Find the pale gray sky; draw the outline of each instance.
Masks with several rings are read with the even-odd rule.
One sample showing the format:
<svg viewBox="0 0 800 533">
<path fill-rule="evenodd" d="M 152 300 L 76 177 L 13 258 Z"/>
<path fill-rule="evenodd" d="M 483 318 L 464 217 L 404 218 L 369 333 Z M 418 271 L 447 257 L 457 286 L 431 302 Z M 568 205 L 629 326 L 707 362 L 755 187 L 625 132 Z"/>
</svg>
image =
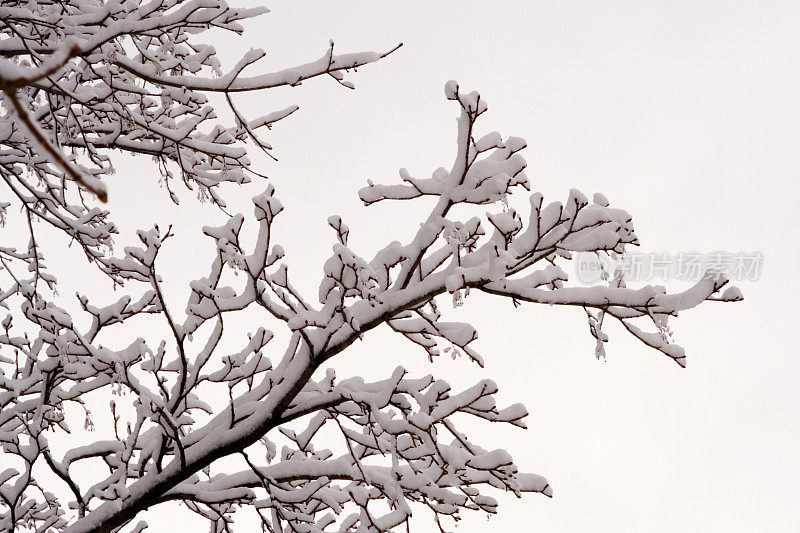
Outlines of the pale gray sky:
<svg viewBox="0 0 800 533">
<path fill-rule="evenodd" d="M 339 213 L 352 228 L 350 246 L 367 257 L 386 242 L 411 235 L 425 203 L 362 207 L 355 191 L 367 180 L 393 182 L 400 166 L 421 177 L 450 162 L 454 152 L 456 107 L 444 98 L 443 83 L 454 78 L 465 88 L 479 90 L 490 106 L 478 129 L 527 138 L 528 175 L 547 200 L 565 200 L 571 187 L 606 194 L 613 204 L 631 212 L 645 251 L 760 251 L 765 259 L 760 281 L 739 283 L 747 301 L 737 304 L 708 303 L 673 322 L 676 338 L 688 351 L 688 369 L 632 340 L 618 327 L 609 328 L 608 360 L 597 361 L 583 311 L 528 307 L 512 310 L 510 302 L 474 297 L 450 316 L 476 324 L 482 337 L 476 343 L 488 363 L 482 372 L 462 360 L 427 363 L 423 352 L 387 334 L 377 333 L 335 362 L 339 375 L 387 376 L 397 364 L 463 384 L 488 376 L 498 381 L 504 402 L 524 401 L 531 413 L 527 432 L 478 424 L 473 439 L 509 449 L 522 468 L 548 476 L 556 496 L 501 497 L 500 514 L 487 523 L 499 531 L 592 532 L 793 532 L 800 523 L 800 376 L 796 306 L 799 231 L 795 215 L 800 155 L 800 3 L 791 1 L 563 1 L 449 2 L 284 1 L 266 4 L 273 11 L 250 25 L 243 38 L 222 37 L 215 43 L 232 60 L 237 50 L 262 46 L 269 54 L 266 65 L 278 68 L 320 57 L 332 37 L 339 51 L 380 50 L 406 43 L 396 54 L 351 76 L 358 90 L 349 91 L 328 80 L 316 80 L 298 88 L 239 98 L 240 106 L 255 115 L 298 102 L 302 110 L 278 125 L 270 138 L 281 161 L 276 164 L 255 155 L 287 208 L 277 229 L 297 283 L 314 294 L 334 237 L 325 218 Z M 175 297 L 182 304 L 186 292 L 180 280 L 203 275 L 207 258 L 191 239 L 193 223 L 219 224 L 219 214 L 190 205 L 181 210 L 178 239 L 163 251 Z M 119 168 L 110 206 L 122 214 L 151 192 L 137 174 L 154 172 L 144 158 Z M 151 210 L 152 220 L 128 219 L 130 228 L 170 222 L 167 206 Z M 457 531 L 478 533 L 488 526 L 483 515 L 466 514 Z M 418 531 L 435 530 L 423 512 Z"/>
</svg>

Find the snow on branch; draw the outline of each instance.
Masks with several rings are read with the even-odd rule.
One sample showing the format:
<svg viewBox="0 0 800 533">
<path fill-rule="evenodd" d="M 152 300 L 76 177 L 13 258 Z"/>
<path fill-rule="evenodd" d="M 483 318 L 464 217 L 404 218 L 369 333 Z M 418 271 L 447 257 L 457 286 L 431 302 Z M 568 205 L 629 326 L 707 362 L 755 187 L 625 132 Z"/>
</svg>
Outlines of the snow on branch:
<svg viewBox="0 0 800 533">
<path fill-rule="evenodd" d="M 146 155 L 156 159 L 163 184 L 174 203 L 179 201 L 173 187 L 176 182 L 196 191 L 199 199 L 226 207 L 218 191 L 221 183 L 244 183 L 261 174 L 253 170 L 244 146 L 249 139 L 271 157 L 272 146 L 261 134 L 299 108 L 291 106 L 257 117 L 247 117 L 234 102 L 233 93 L 261 90 L 284 85 L 299 85 L 303 80 L 326 75 L 348 88 L 354 87 L 344 74 L 384 58 L 402 45 L 385 52 L 334 53 L 333 42 L 321 59 L 275 72 L 243 78 L 242 73 L 266 54 L 252 49 L 226 74 L 213 46 L 197 42 L 195 35 L 213 28 L 242 33 L 241 22 L 267 12 L 266 8 L 234 9 L 222 0 L 197 0 L 24 2 L 15 0 L 0 5 L 0 151 L 0 176 L 11 200 L 30 215 L 64 232 L 82 247 L 88 258 L 113 277 L 112 271 L 103 261 L 117 227 L 105 221 L 109 214 L 92 206 L 84 191 L 105 202 L 108 192 L 102 179 L 115 171 L 110 154 L 115 151 Z M 221 124 L 208 99 L 207 92 L 224 92 L 235 123 Z"/>
<path fill-rule="evenodd" d="M 460 429 L 465 417 L 523 427 L 527 412 L 521 404 L 497 407 L 498 386 L 487 378 L 462 391 L 433 376 L 414 377 L 398 366 L 389 378 L 370 383 L 358 376 L 340 378 L 334 370 L 335 357 L 380 326 L 397 333 L 433 359 L 441 353 L 462 354 L 482 366 L 473 325 L 445 319 L 447 303 L 464 306 L 474 290 L 522 302 L 585 308 L 599 357 L 609 336 L 602 330 L 605 315 L 618 319 L 634 337 L 683 365 L 685 352 L 671 341 L 668 318 L 709 300 L 741 300 L 723 276 L 713 271 L 683 293 L 669 294 L 661 287 L 627 288 L 621 276 L 596 287 L 571 286 L 563 266 L 575 252 L 620 253 L 638 243 L 629 214 L 596 195 L 592 203 L 579 190 L 570 191 L 565 203 L 546 203 L 534 192 L 526 205 L 514 207 L 512 194 L 529 187 L 521 138 L 477 134 L 476 123 L 488 107 L 485 100 L 449 81 L 445 96 L 458 105 L 456 155 L 450 166 L 420 180 L 401 170 L 401 184 L 369 185 L 359 192 L 364 203 L 434 196 L 434 206 L 407 243 L 393 241 L 367 256 L 349 246 L 351 230 L 338 215 L 329 218 L 333 251 L 322 267 L 319 289 L 311 298 L 295 286 L 278 230 L 283 207 L 271 185 L 253 199 L 252 216 L 233 215 L 222 226 L 204 226 L 211 258 L 206 276 L 188 283 L 186 308 L 180 312 L 164 295 L 159 253 L 172 237 L 171 227 L 139 230 L 139 243 L 113 255 L 105 248 L 116 229 L 104 211 L 66 200 L 75 191 L 8 115 L 0 125 L 3 179 L 30 219 L 38 217 L 75 238 L 103 273 L 124 284 L 116 300 L 97 302 L 79 294 L 79 316 L 73 317 L 53 290 L 56 279 L 48 273 L 31 224 L 29 250 L 0 247 L 0 305 L 14 310 L 0 323 L 0 528 L 9 531 L 30 528 L 81 533 L 144 529 L 139 513 L 175 500 L 209 521 L 213 532 L 230 531 L 237 508 L 255 512 L 265 532 L 384 531 L 407 524 L 413 511 L 428 512 L 440 527 L 467 510 L 496 513 L 493 490 L 554 494 L 545 477 L 521 472 L 505 449 L 484 449 Z M 340 72 L 381 58 L 384 54 L 334 55 L 332 48 L 321 60 L 274 75 L 241 78 L 239 74 L 261 54 L 249 53 L 231 73 L 222 75 L 212 47 L 190 44 L 190 33 L 213 26 L 239 32 L 239 21 L 255 14 L 211 0 L 66 4 L 58 26 L 39 22 L 55 15 L 51 3 L 5 3 L 0 11 L 7 22 L 0 54 L 38 73 L 16 93 L 40 128 L 60 150 L 77 149 L 94 167 L 84 165 L 74 151 L 69 162 L 94 177 L 111 171 L 107 148 L 146 153 L 160 158 L 169 185 L 167 160 L 180 166 L 182 179 L 224 205 L 214 188 L 223 181 L 243 182 L 249 164 L 239 141 L 256 129 L 290 114 L 291 110 L 203 134 L 198 127 L 214 117 L 201 91 L 265 88 L 328 73 L 340 82 Z M 75 62 L 43 67 L 60 42 L 69 37 L 83 43 Z M 261 313 L 263 326 L 244 332 L 237 318 L 242 311 Z M 103 417 L 93 416 L 90 399 L 102 394 L 111 400 Z M 464 220 L 454 215 L 459 204 L 490 211 Z M 103 419 L 102 434 L 78 446 L 66 434 L 90 436 Z M 258 236 L 253 243 L 240 237 L 248 223 Z M 204 70 L 221 76 L 208 82 L 192 76 Z M 132 60 L 121 53 L 132 46 L 138 51 Z"/>
</svg>

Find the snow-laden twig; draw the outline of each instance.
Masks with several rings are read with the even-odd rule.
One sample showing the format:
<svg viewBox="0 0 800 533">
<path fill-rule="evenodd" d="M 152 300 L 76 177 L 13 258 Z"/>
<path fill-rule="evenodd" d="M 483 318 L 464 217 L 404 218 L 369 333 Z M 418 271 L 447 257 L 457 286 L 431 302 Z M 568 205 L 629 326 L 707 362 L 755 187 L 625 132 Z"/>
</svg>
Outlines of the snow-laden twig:
<svg viewBox="0 0 800 533">
<path fill-rule="evenodd" d="M 370 183 L 358 193 L 365 204 L 432 196 L 435 204 L 406 243 L 391 241 L 366 255 L 350 246 L 352 229 L 338 216 L 329 217 L 332 245 L 315 298 L 303 293 L 294 282 L 278 231 L 283 207 L 271 185 L 253 199 L 252 216 L 233 215 L 222 225 L 201 228 L 210 241 L 208 274 L 188 284 L 183 313 L 166 299 L 157 259 L 172 233 L 158 228 L 138 231 L 139 244 L 111 254 L 108 249 L 116 229 L 107 213 L 85 202 L 76 183 L 50 168 L 60 153 L 83 176 L 96 180 L 111 171 L 109 149 L 150 154 L 159 159 L 168 189 L 173 172 L 222 207 L 218 184 L 245 181 L 249 163 L 241 143 L 249 137 L 268 150 L 254 132 L 292 113 L 292 107 L 250 122 L 234 107 L 237 124 L 203 129 L 214 116 L 202 92 L 260 89 L 328 74 L 343 84 L 342 71 L 380 59 L 387 54 L 334 55 L 332 47 L 321 60 L 275 74 L 243 78 L 240 73 L 262 55 L 250 52 L 229 74 L 223 74 L 212 47 L 193 43 L 192 33 L 212 26 L 240 32 L 238 22 L 262 11 L 232 9 L 219 0 L 155 0 L 148 2 L 3 3 L 0 54 L 23 70 L 10 100 L 27 114 L 0 117 L 0 178 L 29 220 L 39 219 L 71 236 L 123 293 L 102 304 L 79 295 L 80 318 L 65 310 L 32 229 L 26 251 L 0 244 L 0 305 L 11 310 L 0 326 L 0 529 L 83 532 L 141 531 L 140 512 L 177 500 L 210 522 L 212 531 L 232 531 L 237 507 L 254 510 L 266 532 L 385 531 L 407 524 L 413 512 L 429 512 L 440 529 L 464 511 L 497 512 L 493 491 L 554 493 L 544 476 L 523 473 L 504 449 L 485 449 L 462 429 L 464 417 L 525 427 L 526 409 L 520 404 L 497 407 L 498 384 L 486 378 L 461 391 L 435 376 L 415 377 L 399 366 L 388 378 L 372 382 L 335 374 L 336 356 L 381 326 L 409 340 L 432 360 L 445 353 L 482 364 L 475 326 L 446 319 L 448 305 L 468 305 L 474 290 L 513 301 L 584 308 L 601 357 L 610 338 L 603 330 L 606 315 L 619 320 L 633 337 L 684 365 L 686 353 L 671 340 L 668 318 L 710 300 L 737 301 L 742 294 L 717 273 L 709 273 L 692 288 L 670 295 L 661 287 L 627 288 L 621 277 L 594 287 L 572 286 L 563 265 L 577 252 L 623 252 L 638 243 L 629 214 L 597 194 L 593 201 L 574 189 L 562 205 L 534 192 L 523 206 L 512 195 L 531 186 L 525 174 L 524 140 L 492 132 L 479 137 L 476 123 L 488 109 L 485 99 L 450 82 L 444 91 L 459 109 L 455 159 L 425 179 L 401 170 L 399 184 Z M 92 415 L 90 398 L 109 397 L 109 427 Z M 245 332 L 236 313 L 257 312 L 279 335 L 263 325 Z M 72 62 L 55 51 L 68 38 L 81 45 Z M 462 220 L 454 207 L 467 204 L 490 212 Z M 42 151 L 19 126 L 27 120 L 39 130 Z M 75 446 L 65 433 L 92 435 L 91 444 Z M 239 238 L 246 224 L 254 225 L 255 242 Z M 220 466 L 224 458 L 242 458 L 241 469 Z"/>
</svg>

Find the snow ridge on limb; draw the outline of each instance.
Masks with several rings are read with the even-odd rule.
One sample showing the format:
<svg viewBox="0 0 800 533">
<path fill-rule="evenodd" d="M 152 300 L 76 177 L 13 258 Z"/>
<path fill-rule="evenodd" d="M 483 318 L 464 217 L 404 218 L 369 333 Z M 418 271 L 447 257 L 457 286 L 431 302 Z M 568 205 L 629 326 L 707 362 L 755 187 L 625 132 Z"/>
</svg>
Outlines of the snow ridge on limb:
<svg viewBox="0 0 800 533">
<path fill-rule="evenodd" d="M 510 207 L 510 195 L 531 185 L 524 174 L 523 139 L 475 135 L 475 123 L 488 106 L 477 93 L 464 93 L 451 81 L 445 95 L 459 105 L 456 155 L 450 170 L 437 170 L 428 183 L 401 173 L 404 185 L 370 185 L 360 193 L 365 204 L 435 195 L 435 205 L 408 243 L 390 242 L 368 260 L 348 245 L 351 230 L 339 216 L 329 217 L 333 244 L 315 299 L 302 294 L 295 286 L 275 232 L 283 207 L 271 186 L 253 199 L 253 216 L 234 215 L 220 227 L 203 227 L 215 250 L 207 276 L 190 283 L 186 312 L 177 314 L 162 293 L 157 256 L 172 232 L 158 228 L 139 232 L 141 246 L 126 248 L 122 256 L 105 260 L 115 276 L 141 286 L 141 295 L 102 305 L 79 300 L 91 319 L 87 328 L 45 296 L 35 297 L 35 280 L 17 276 L 12 297 L 0 292 L 0 302 L 20 298 L 21 319 L 37 331 L 32 338 L 10 317 L 2 322 L 0 345 L 16 356 L 0 359 L 0 443 L 15 463 L 0 475 L 0 523 L 8 530 L 22 523 L 74 533 L 114 531 L 136 522 L 139 513 L 164 502 L 179 501 L 210 522 L 212 532 L 232 531 L 235 510 L 244 507 L 256 513 L 265 531 L 342 532 L 382 532 L 407 524 L 412 513 L 429 511 L 440 528 L 466 510 L 497 511 L 491 490 L 554 494 L 545 477 L 522 473 L 505 450 L 485 450 L 458 427 L 465 416 L 523 427 L 527 411 L 520 403 L 500 409 L 496 402 L 497 385 L 488 378 L 460 392 L 434 376 L 414 377 L 399 367 L 386 379 L 370 383 L 358 376 L 339 378 L 330 366 L 338 354 L 382 324 L 420 346 L 431 360 L 441 353 L 462 354 L 481 365 L 483 360 L 471 346 L 478 334 L 472 325 L 446 320 L 436 297 L 450 295 L 455 306 L 465 304 L 474 289 L 520 302 L 584 307 L 600 357 L 609 336 L 601 329 L 606 314 L 620 321 L 633 336 L 683 365 L 684 350 L 671 342 L 667 318 L 708 300 L 739 301 L 742 293 L 732 288 L 717 296 L 728 280 L 713 271 L 683 293 L 667 294 L 662 287 L 627 288 L 621 276 L 597 287 L 571 287 L 563 265 L 577 251 L 625 253 L 625 246 L 638 244 L 629 215 L 596 194 L 592 202 L 578 190 L 571 190 L 566 202 L 545 204 L 540 193 L 531 194 L 529 214 Z M 50 446 L 51 432 L 76 431 L 65 412 L 81 404 L 84 395 L 104 389 L 126 393 L 112 402 L 114 438 L 99 439 L 92 445 L 54 454 Z M 233 313 L 249 308 L 262 310 L 265 318 L 288 332 L 289 341 L 273 350 L 280 338 L 262 326 L 247 335 L 232 353 L 220 350 L 222 335 L 236 326 Z M 155 315 L 166 324 L 166 338 L 124 338 L 140 330 L 115 327 L 141 315 Z M 463 222 L 453 215 L 456 204 L 497 205 L 501 208 Z M 70 466 L 99 457 L 108 468 L 94 470 L 90 481 L 76 475 Z M 258 239 L 249 245 L 239 237 L 245 224 L 257 224 Z M 117 328 L 115 348 L 96 342 L 100 331 Z M 35 479 L 39 466 L 55 474 L 60 488 L 46 489 L 47 478 Z M 241 458 L 239 471 L 219 470 L 217 459 Z M 655 333 L 639 326 L 635 321 L 652 321 Z M 131 408 L 127 415 L 116 410 L 125 400 Z M 95 424 L 87 412 L 85 427 Z M 223 394 L 207 394 L 212 386 Z"/>
<path fill-rule="evenodd" d="M 591 319 L 591 330 L 600 348 L 609 339 L 601 330 L 603 316 L 609 315 L 619 320 L 630 333 L 647 345 L 664 353 L 681 365 L 685 365 L 685 350 L 671 342 L 667 321 L 669 317 L 708 300 L 738 301 L 742 294 L 734 287 L 720 297 L 715 295 L 729 282 L 721 272 L 708 272 L 694 287 L 677 294 L 666 294 L 663 287 L 648 286 L 633 290 L 625 287 L 624 280 L 615 277 L 607 286 L 567 287 L 568 276 L 558 263 L 570 260 L 573 252 L 587 252 L 624 254 L 626 245 L 638 245 L 631 217 L 626 211 L 611 207 L 603 194 L 595 194 L 593 203 L 579 190 L 571 189 L 566 203 L 555 202 L 545 205 L 541 193 L 530 194 L 530 213 L 526 224 L 514 208 L 508 206 L 508 199 L 518 185 L 530 190 L 530 184 L 524 173 L 525 162 L 519 152 L 526 146 L 524 139 L 512 137 L 505 140 L 495 131 L 477 139 L 473 132 L 476 120 L 486 109 L 486 102 L 476 93 L 463 93 L 456 82 L 450 81 L 445 88 L 447 98 L 460 104 L 458 152 L 451 171 L 439 169 L 427 180 L 414 179 L 401 169 L 401 178 L 407 184 L 381 185 L 371 182 L 358 193 L 366 206 L 382 200 L 406 200 L 426 195 L 439 197 L 439 201 L 412 241 L 403 247 L 398 243 L 381 252 L 370 265 L 384 278 L 393 266 L 403 267 L 393 286 L 377 298 L 389 302 L 390 295 L 403 299 L 416 287 L 423 302 L 415 312 L 429 304 L 437 319 L 426 322 L 418 320 L 415 328 L 393 328 L 434 355 L 438 353 L 434 339 L 439 313 L 428 294 L 441 292 L 432 280 L 442 280 L 446 291 L 452 294 L 456 305 L 460 305 L 470 290 L 477 290 L 523 302 L 578 306 L 585 308 Z M 449 209 L 456 204 L 491 204 L 502 203 L 501 212 L 486 214 L 486 228 L 493 232 L 479 247 L 477 238 L 485 233 L 480 220 L 461 221 L 446 219 Z M 632 322 L 637 317 L 648 317 L 656 328 L 655 332 L 647 332 Z M 411 323 L 407 314 L 397 321 Z M 441 242 L 439 249 L 430 251 L 436 242 Z M 387 279 L 381 285 L 387 287 L 392 284 Z M 364 309 L 371 316 L 377 312 Z"/>
<path fill-rule="evenodd" d="M 1 517 L 9 528 L 22 519 L 68 531 L 110 531 L 134 519 L 140 510 L 177 499 L 211 521 L 213 529 L 223 531 L 236 507 L 246 505 L 258 512 L 266 528 L 278 531 L 286 525 L 319 532 L 334 518 L 342 531 L 384 531 L 409 519 L 414 501 L 431 510 L 436 517 L 455 516 L 461 508 L 494 512 L 497 501 L 481 493 L 481 487 L 552 493 L 544 480 L 519 474 L 505 452 L 485 449 L 467 441 L 450 419 L 457 413 L 524 427 L 525 408 L 518 404 L 500 410 L 495 404 L 496 384 L 487 380 L 456 394 L 447 383 L 429 376 L 412 380 L 401 367 L 389 379 L 370 384 L 357 376 L 338 382 L 332 369 L 319 382 L 310 378 L 315 368 L 345 346 L 328 344 L 316 331 L 327 326 L 319 315 L 330 314 L 329 322 L 338 323 L 345 309 L 316 308 L 293 288 L 280 245 L 273 242 L 273 225 L 283 208 L 271 187 L 253 199 L 259 239 L 248 248 L 238 238 L 245 221 L 239 214 L 220 227 L 203 227 L 217 249 L 208 275 L 193 282 L 184 320 L 163 297 L 158 269 L 159 251 L 172 234 L 159 228 L 139 232 L 141 246 L 126 247 L 124 256 L 108 260 L 119 277 L 146 287 L 138 302 L 128 296 L 103 306 L 80 300 L 93 320 L 87 331 L 77 327 L 67 312 L 42 296 L 33 307 L 24 303 L 26 318 L 41 329 L 35 340 L 11 334 L 15 326 L 7 319 L 0 343 L 21 352 L 11 380 L 0 375 L 1 427 L 6 453 L 26 459 L 25 467 L 5 471 L 11 484 L 3 487 L 5 497 L 15 506 Z M 49 430 L 76 431 L 64 414 L 86 394 L 109 388 L 133 398 L 134 417 L 126 424 L 115 421 L 114 438 L 55 455 L 51 451 Z M 242 350 L 234 354 L 218 353 L 225 316 L 256 304 L 295 332 L 276 366 L 263 353 L 274 335 L 262 328 L 250 334 Z M 114 328 L 123 338 L 126 330 L 115 327 L 141 314 L 160 315 L 169 324 L 170 338 L 137 338 L 121 350 L 100 346 L 94 340 L 103 329 Z M 71 495 L 53 499 L 36 485 L 32 466 L 42 461 L 73 489 Z M 233 454 L 245 456 L 248 469 L 238 473 L 210 472 L 213 460 Z M 100 457 L 109 465 L 108 472 L 95 471 L 91 483 L 75 475 L 71 466 Z M 199 389 L 218 384 L 231 390 L 230 402 L 221 408 L 204 401 Z M 324 425 L 337 431 L 341 445 L 338 454 L 314 443 Z M 333 292 L 347 293 L 347 301 L 370 296 L 329 268 L 338 285 Z M 276 428 L 293 444 L 278 453 L 267 435 Z M 473 333 L 457 337 L 460 327 L 439 326 L 455 342 L 468 343 Z M 337 248 L 341 257 L 356 268 L 369 268 L 347 249 Z M 190 340 L 206 322 L 212 328 L 206 340 L 195 346 Z M 235 287 L 223 283 L 224 271 L 235 271 L 243 282 Z M 340 219 L 330 219 L 342 245 L 347 228 Z M 388 502 L 395 509 L 381 515 L 379 502 Z M 297 420 L 307 426 L 297 431 L 285 426 Z M 392 458 L 387 464 L 375 465 L 372 458 Z M 112 410 L 125 401 L 122 397 L 112 400 Z M 256 458 L 266 451 L 267 466 Z M 88 410 L 85 427 L 94 427 Z"/>
<path fill-rule="evenodd" d="M 115 172 L 110 155 L 114 150 L 150 156 L 157 162 L 162 184 L 176 204 L 175 182 L 195 191 L 199 199 L 225 208 L 225 201 L 218 192 L 221 183 L 246 183 L 254 176 L 263 176 L 253 169 L 244 146 L 248 139 L 271 157 L 272 145 L 262 137 L 267 130 L 299 108 L 293 105 L 258 117 L 246 117 L 235 104 L 234 93 L 269 89 L 283 85 L 298 85 L 305 80 L 326 75 L 345 87 L 354 88 L 345 73 L 384 58 L 402 45 L 385 52 L 335 53 L 332 41 L 320 59 L 274 72 L 247 77 L 244 72 L 266 55 L 262 50 L 250 50 L 225 74 L 214 46 L 199 42 L 195 36 L 213 28 L 242 34 L 241 22 L 268 12 L 264 7 L 245 9 L 231 7 L 223 0 L 164 0 L 32 2 L 9 0 L 0 7 L 0 101 L 6 113 L 0 115 L 0 177 L 9 194 L 3 195 L 22 207 L 29 216 L 61 230 L 82 247 L 88 257 L 113 278 L 113 273 L 103 260 L 117 230 L 105 210 L 92 206 L 92 196 L 105 202 L 108 192 L 102 179 Z M 234 118 L 233 124 L 220 124 L 207 96 L 211 92 L 224 94 Z"/>
</svg>

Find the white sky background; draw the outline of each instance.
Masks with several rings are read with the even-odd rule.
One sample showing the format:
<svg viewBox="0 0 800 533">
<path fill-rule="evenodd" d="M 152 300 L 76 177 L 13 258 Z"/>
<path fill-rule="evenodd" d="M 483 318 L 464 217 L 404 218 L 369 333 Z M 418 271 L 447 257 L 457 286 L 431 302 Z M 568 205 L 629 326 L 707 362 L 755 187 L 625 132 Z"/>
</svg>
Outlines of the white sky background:
<svg viewBox="0 0 800 533">
<path fill-rule="evenodd" d="M 254 116 L 297 102 L 302 110 L 276 126 L 269 138 L 281 160 L 276 164 L 253 152 L 258 168 L 269 175 L 286 210 L 277 222 L 277 241 L 285 247 L 293 281 L 313 296 L 335 237 L 325 218 L 339 213 L 351 228 L 350 247 L 367 258 L 391 240 L 407 240 L 430 205 L 424 200 L 362 207 L 356 192 L 367 180 L 396 183 L 398 167 L 425 178 L 438 166 L 450 167 L 455 150 L 456 105 L 444 99 L 443 83 L 455 78 L 463 88 L 479 90 L 490 106 L 476 129 L 527 138 L 528 175 L 547 200 L 565 200 L 572 186 L 588 194 L 599 191 L 632 214 L 644 251 L 761 251 L 766 259 L 760 281 L 739 283 L 747 301 L 737 304 L 708 303 L 672 322 L 677 341 L 688 350 L 687 370 L 632 339 L 619 327 L 609 327 L 608 361 L 597 361 L 583 310 L 525 307 L 514 310 L 509 301 L 471 296 L 449 317 L 475 324 L 481 335 L 475 345 L 488 362 L 484 372 L 464 360 L 427 362 L 424 352 L 399 337 L 377 332 L 332 362 L 340 378 L 359 373 L 368 378 L 386 378 L 398 364 L 466 385 L 486 376 L 499 382 L 501 403 L 524 402 L 530 411 L 527 431 L 480 423 L 470 437 L 488 447 L 507 447 L 522 469 L 546 475 L 556 493 L 552 500 L 533 494 L 519 500 L 501 495 L 500 513 L 487 523 L 499 531 L 592 532 L 796 532 L 800 491 L 800 355 L 797 344 L 798 232 L 795 211 L 800 165 L 800 3 L 771 1 L 650 1 L 596 2 L 587 1 L 428 2 L 283 1 L 266 4 L 273 12 L 252 22 L 243 38 L 216 34 L 214 43 L 232 66 L 238 51 L 261 46 L 269 55 L 261 69 L 280 68 L 320 57 L 332 37 L 339 52 L 389 49 L 402 40 L 404 47 L 386 60 L 349 76 L 358 89 L 352 92 L 327 79 L 311 80 L 302 87 L 238 98 L 239 107 Z M 174 221 L 178 237 L 165 245 L 161 265 L 177 310 L 185 305 L 187 282 L 204 274 L 213 249 L 211 240 L 199 238 L 198 224 L 222 224 L 221 214 L 189 200 L 176 212 L 157 191 L 155 168 L 143 157 L 121 163 L 111 185 L 111 208 L 124 231 Z M 467 512 L 457 531 L 478 532 L 488 526 L 484 515 Z M 249 216 L 248 198 L 266 185 L 261 182 L 236 199 Z M 416 530 L 435 530 L 423 511 Z M 153 532 L 168 531 L 171 523 L 151 523 Z M 527 196 L 519 192 L 515 205 L 526 206 Z"/>
</svg>

